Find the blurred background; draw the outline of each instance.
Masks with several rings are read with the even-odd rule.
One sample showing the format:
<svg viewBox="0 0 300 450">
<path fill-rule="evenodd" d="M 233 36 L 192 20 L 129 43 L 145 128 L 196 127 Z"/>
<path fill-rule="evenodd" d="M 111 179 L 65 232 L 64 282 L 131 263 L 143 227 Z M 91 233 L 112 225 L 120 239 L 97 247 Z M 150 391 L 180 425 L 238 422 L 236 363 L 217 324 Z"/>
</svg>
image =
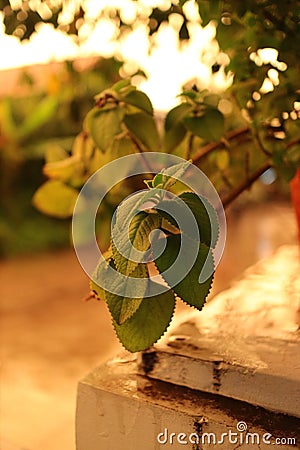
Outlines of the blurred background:
<svg viewBox="0 0 300 450">
<path fill-rule="evenodd" d="M 163 114 L 165 110 L 175 105 L 182 85 L 195 77 L 201 78 L 204 87 L 218 86 L 223 90 L 231 81 L 223 72 L 213 76 L 210 67 L 218 52 L 213 43 L 213 34 L 210 27 L 198 28 L 198 47 L 191 41 L 189 55 L 183 66 L 183 53 L 170 54 L 174 37 L 171 30 L 165 30 L 160 37 L 160 46 L 149 57 L 142 39 L 129 37 L 119 42 L 117 48 L 112 46 L 113 31 L 104 23 L 79 46 L 68 36 L 46 24 L 26 42 L 20 43 L 18 37 L 5 35 L 3 26 L 0 38 L 1 69 L 0 74 L 0 182 L 1 190 L 0 207 L 1 389 L 0 410 L 1 418 L 0 450 L 74 450 L 74 422 L 77 381 L 94 367 L 122 349 L 115 336 L 105 304 L 97 301 L 83 302 L 89 291 L 89 283 L 76 258 L 70 244 L 70 220 L 48 217 L 36 210 L 32 203 L 33 194 L 45 180 L 42 169 L 49 148 L 59 147 L 69 151 L 75 136 L 80 132 L 85 115 L 93 105 L 95 95 L 127 74 L 135 76 L 137 84 L 150 96 L 156 110 Z M 271 170 L 264 174 L 251 190 L 242 194 L 238 200 L 227 209 L 228 237 L 224 255 L 217 271 L 212 295 L 225 288 L 250 265 L 271 254 L 279 245 L 296 243 L 297 237 L 295 217 L 290 201 L 289 185 L 277 179 L 275 171 Z M 135 58 L 142 59 L 147 78 L 136 70 Z M 193 52 L 199 52 L 199 32 L 203 49 L 201 65 Z M 180 305 L 178 314 L 186 308 Z M 122 58 L 127 62 L 127 66 L 121 63 Z"/>
</svg>

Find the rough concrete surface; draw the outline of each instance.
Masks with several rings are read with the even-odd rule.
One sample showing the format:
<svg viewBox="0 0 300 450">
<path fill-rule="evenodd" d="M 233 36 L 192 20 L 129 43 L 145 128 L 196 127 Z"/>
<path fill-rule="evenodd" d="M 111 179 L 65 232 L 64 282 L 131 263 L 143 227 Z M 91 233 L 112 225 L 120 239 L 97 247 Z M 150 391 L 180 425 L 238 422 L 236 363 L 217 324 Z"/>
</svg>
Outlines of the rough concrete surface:
<svg viewBox="0 0 300 450">
<path fill-rule="evenodd" d="M 273 414 L 262 408 L 254 407 L 248 404 L 216 395 L 209 394 L 147 378 L 137 374 L 137 363 L 127 353 L 95 369 L 80 382 L 78 390 L 77 417 L 77 450 L 137 450 L 135 449 L 153 450 L 190 448 L 194 450 L 223 449 L 266 450 L 275 446 L 275 439 L 284 439 L 275 448 L 288 450 L 299 449 L 300 435 L 300 419 L 278 414 Z M 229 438 L 229 432 L 236 433 Z"/>
</svg>

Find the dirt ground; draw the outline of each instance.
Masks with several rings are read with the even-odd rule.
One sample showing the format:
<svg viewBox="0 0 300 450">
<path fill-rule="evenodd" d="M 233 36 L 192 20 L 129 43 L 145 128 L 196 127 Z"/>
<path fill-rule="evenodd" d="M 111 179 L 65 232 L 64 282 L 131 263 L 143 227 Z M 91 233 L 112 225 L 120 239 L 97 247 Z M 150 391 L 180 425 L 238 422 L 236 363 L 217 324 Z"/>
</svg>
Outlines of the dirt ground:
<svg viewBox="0 0 300 450">
<path fill-rule="evenodd" d="M 0 261 L 1 337 L 1 413 L 0 450 L 75 450 L 74 423 L 76 403 L 76 391 L 78 380 L 95 367 L 121 349 L 111 325 L 105 303 L 94 301 L 86 302 L 82 300 L 88 292 L 88 280 L 81 268 L 72 249 L 4 261 Z M 214 286 L 215 293 L 226 287 L 231 280 L 239 276 L 244 269 L 259 259 L 270 254 L 280 244 L 296 242 L 296 229 L 294 213 L 288 204 L 272 204 L 251 209 L 241 215 L 231 213 L 228 223 L 228 238 L 224 256 L 217 271 Z"/>
<path fill-rule="evenodd" d="M 66 450 L 74 448 L 74 417 L 77 381 L 93 367 L 111 356 L 120 347 L 110 324 L 107 310 L 102 302 L 92 302 L 86 303 L 81 300 L 88 293 L 88 281 L 72 251 L 63 251 L 2 262 L 0 268 L 2 281 L 1 286 L 2 310 L 2 370 L 1 417 L 2 437 L 1 450 Z"/>
</svg>

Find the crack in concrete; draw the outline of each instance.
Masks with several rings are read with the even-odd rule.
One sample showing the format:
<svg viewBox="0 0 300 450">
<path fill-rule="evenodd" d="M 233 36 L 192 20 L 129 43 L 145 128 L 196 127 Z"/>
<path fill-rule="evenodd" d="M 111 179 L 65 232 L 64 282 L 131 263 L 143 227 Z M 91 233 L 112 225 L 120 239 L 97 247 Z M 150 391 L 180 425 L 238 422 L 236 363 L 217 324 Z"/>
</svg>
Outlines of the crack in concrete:
<svg viewBox="0 0 300 450">
<path fill-rule="evenodd" d="M 200 441 L 203 433 L 203 425 L 209 421 L 204 417 L 202 416 L 200 417 L 195 419 L 193 426 L 194 430 L 198 437 L 199 435 L 199 441 Z M 203 447 L 200 446 L 200 442 L 198 443 L 194 444 L 193 445 L 192 450 L 203 450 Z"/>
<path fill-rule="evenodd" d="M 146 375 L 147 375 L 152 372 L 154 368 L 158 361 L 158 357 L 156 352 L 154 351 L 147 351 L 149 352 L 144 352 L 142 353 L 141 364 L 141 368 Z"/>
<path fill-rule="evenodd" d="M 215 391 L 218 392 L 219 392 L 221 385 L 221 375 L 222 365 L 222 361 L 214 361 L 213 364 L 213 381 L 214 379 L 213 386 Z"/>
</svg>

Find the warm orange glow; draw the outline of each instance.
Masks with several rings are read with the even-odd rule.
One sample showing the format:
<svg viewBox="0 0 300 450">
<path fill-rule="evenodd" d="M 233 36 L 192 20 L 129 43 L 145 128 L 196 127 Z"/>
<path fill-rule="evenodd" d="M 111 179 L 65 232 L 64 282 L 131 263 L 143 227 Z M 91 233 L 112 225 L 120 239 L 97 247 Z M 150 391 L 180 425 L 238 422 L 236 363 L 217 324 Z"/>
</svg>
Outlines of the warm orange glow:
<svg viewBox="0 0 300 450">
<path fill-rule="evenodd" d="M 190 21 L 189 25 L 190 41 L 179 44 L 178 32 L 182 24 L 182 18 L 177 14 L 171 14 L 168 25 L 162 25 L 154 40 L 154 47 L 151 52 L 147 29 L 143 21 L 135 21 L 137 14 L 147 18 L 151 10 L 150 6 L 158 6 L 165 9 L 169 8 L 171 2 L 164 0 L 141 0 L 134 2 L 127 0 L 85 0 L 88 18 L 97 17 L 104 9 L 112 11 L 115 6 L 120 7 L 122 19 L 133 24 L 133 32 L 118 38 L 119 29 L 116 22 L 107 15 L 102 18 L 93 29 L 86 23 L 79 29 L 79 38 L 81 43 L 78 47 L 71 37 L 47 24 L 41 24 L 38 28 L 38 33 L 34 34 L 28 42 L 20 43 L 17 37 L 5 36 L 4 25 L 0 26 L 0 46 L 5 49 L 0 60 L 0 70 L 3 69 L 75 58 L 99 55 L 106 57 L 116 55 L 126 61 L 121 70 L 121 77 L 133 76 L 140 67 L 148 76 L 146 80 L 140 76 L 133 77 L 133 82 L 148 94 L 156 110 L 166 110 L 178 103 L 178 95 L 185 84 L 194 82 L 200 89 L 223 90 L 231 84 L 232 78 L 225 75 L 223 68 L 212 76 L 210 67 L 216 62 L 221 65 L 228 65 L 229 59 L 227 55 L 220 52 L 215 38 L 215 27 L 211 24 L 202 29 L 196 4 L 191 0 L 186 2 L 183 8 L 186 16 Z M 271 48 L 262 48 L 249 56 L 259 66 L 269 63 L 273 65 L 258 92 L 253 93 L 253 100 L 258 101 L 262 94 L 272 91 L 279 83 L 279 72 L 287 69 L 286 64 L 277 60 L 278 50 Z M 41 15 L 47 15 L 46 5 L 38 0 L 34 0 Z M 67 23 L 70 19 L 71 9 L 65 8 L 61 21 Z M 22 2 L 13 0 L 16 6 Z M 76 2 L 68 4 L 74 7 Z"/>
<path fill-rule="evenodd" d="M 231 83 L 230 77 L 226 77 L 222 69 L 212 77 L 210 67 L 217 61 L 222 64 L 228 62 L 228 56 L 219 53 L 218 44 L 214 41 L 215 29 L 212 24 L 202 29 L 197 12 L 193 6 L 193 2 L 189 1 L 185 5 L 185 13 L 191 21 L 189 29 L 191 36 L 190 41 L 181 45 L 178 39 L 178 31 L 181 25 L 181 18 L 177 14 L 171 15 L 169 25 L 162 26 L 155 39 L 155 45 L 149 56 L 149 43 L 146 25 L 140 21 L 135 24 L 133 33 L 123 36 L 117 40 L 118 32 L 117 24 L 107 17 L 100 20 L 92 32 L 88 24 L 84 24 L 80 29 L 79 36 L 82 44 L 78 47 L 72 38 L 59 31 L 55 31 L 51 25 L 41 24 L 38 29 L 38 33 L 34 34 L 29 41 L 22 43 L 16 37 L 6 36 L 4 32 L 4 25 L 0 26 L 0 45 L 5 51 L 0 62 L 0 70 L 16 67 L 86 56 L 100 55 L 106 57 L 117 55 L 127 61 L 122 70 L 121 76 L 132 76 L 140 66 L 149 79 L 134 77 L 133 81 L 150 96 L 155 108 L 159 110 L 167 110 L 178 102 L 177 96 L 185 84 L 189 82 L 195 82 L 200 89 L 210 88 L 214 90 L 223 89 Z M 166 8 L 170 5 L 168 1 L 141 0 L 134 5 L 131 1 L 124 0 L 102 1 L 87 0 L 88 10 L 88 15 L 93 18 L 106 7 L 121 6 L 123 19 L 133 22 L 137 12 L 144 12 L 146 18 L 149 13 L 149 4 Z M 63 20 L 68 19 L 66 10 Z"/>
</svg>

